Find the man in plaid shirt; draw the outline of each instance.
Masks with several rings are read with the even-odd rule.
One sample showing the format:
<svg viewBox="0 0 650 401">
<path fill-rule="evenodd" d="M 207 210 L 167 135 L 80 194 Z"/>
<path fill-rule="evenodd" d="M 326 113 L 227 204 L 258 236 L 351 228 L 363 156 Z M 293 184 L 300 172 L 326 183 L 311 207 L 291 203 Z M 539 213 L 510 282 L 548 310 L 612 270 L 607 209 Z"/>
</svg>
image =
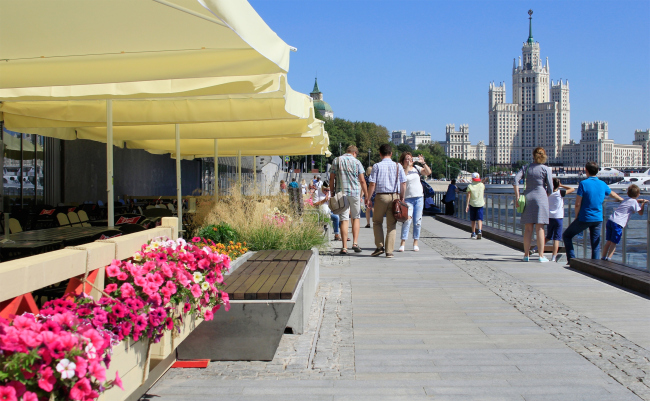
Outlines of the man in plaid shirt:
<svg viewBox="0 0 650 401">
<path fill-rule="evenodd" d="M 334 159 L 332 165 L 330 172 L 330 187 L 335 188 L 336 193 L 341 192 L 347 197 L 349 206 L 339 213 L 340 221 L 340 229 L 342 240 L 342 245 L 341 254 L 347 254 L 348 221 L 352 218 L 352 224 L 353 242 L 352 249 L 356 252 L 362 251 L 358 244 L 358 239 L 360 227 L 361 198 L 361 193 L 367 198 L 367 189 L 364 174 L 364 169 L 361 163 L 357 158 L 358 150 L 356 146 L 352 145 L 345 149 L 347 153 Z"/>
<path fill-rule="evenodd" d="M 373 226 L 375 241 L 377 249 L 370 256 L 378 256 L 385 252 L 387 258 L 392 258 L 394 249 L 396 234 L 396 220 L 391 207 L 393 200 L 398 199 L 404 200 L 406 188 L 406 177 L 402 165 L 392 161 L 392 149 L 388 143 L 380 146 L 379 152 L 382 158 L 382 161 L 373 165 L 372 173 L 370 174 L 368 193 L 376 192 L 374 204 Z M 386 216 L 387 230 L 384 243 L 383 222 L 384 215 Z M 367 207 L 372 206 L 372 201 L 366 196 Z"/>
</svg>

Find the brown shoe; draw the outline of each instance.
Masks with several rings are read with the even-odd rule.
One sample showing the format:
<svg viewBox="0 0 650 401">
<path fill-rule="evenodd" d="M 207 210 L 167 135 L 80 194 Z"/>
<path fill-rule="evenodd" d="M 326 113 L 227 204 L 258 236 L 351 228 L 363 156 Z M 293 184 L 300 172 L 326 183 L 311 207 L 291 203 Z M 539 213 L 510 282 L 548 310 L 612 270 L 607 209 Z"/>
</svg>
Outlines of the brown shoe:
<svg viewBox="0 0 650 401">
<path fill-rule="evenodd" d="M 335 234 L 334 239 L 334 241 L 341 241 L 342 239 L 340 235 L 339 234 Z"/>
<path fill-rule="evenodd" d="M 370 255 L 374 257 L 375 257 L 380 255 L 384 253 L 385 249 L 383 247 L 381 248 L 376 248 L 376 250 Z"/>
<path fill-rule="evenodd" d="M 392 258 L 394 257 L 393 253 L 386 253 L 386 258 Z"/>
<path fill-rule="evenodd" d="M 372 225 L 368 224 L 364 227 L 367 228 L 371 228 L 371 226 Z"/>
</svg>

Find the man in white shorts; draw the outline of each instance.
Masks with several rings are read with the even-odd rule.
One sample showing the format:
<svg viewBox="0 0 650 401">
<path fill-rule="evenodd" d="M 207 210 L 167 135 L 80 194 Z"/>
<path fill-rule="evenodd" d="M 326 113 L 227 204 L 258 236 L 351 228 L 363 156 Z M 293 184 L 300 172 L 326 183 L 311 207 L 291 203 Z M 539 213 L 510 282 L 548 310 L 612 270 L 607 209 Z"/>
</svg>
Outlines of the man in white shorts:
<svg viewBox="0 0 650 401">
<path fill-rule="evenodd" d="M 368 198 L 366 182 L 364 176 L 364 169 L 360 161 L 356 158 L 358 154 L 357 146 L 351 145 L 346 150 L 345 154 L 334 159 L 330 172 L 330 188 L 335 189 L 335 193 L 342 192 L 347 198 L 349 206 L 339 213 L 341 224 L 340 230 L 342 239 L 342 245 L 341 254 L 347 254 L 347 243 L 349 220 L 352 219 L 352 228 L 353 240 L 352 249 L 356 252 L 363 252 L 358 245 L 358 239 L 360 227 L 361 201 L 361 194 Z"/>
</svg>

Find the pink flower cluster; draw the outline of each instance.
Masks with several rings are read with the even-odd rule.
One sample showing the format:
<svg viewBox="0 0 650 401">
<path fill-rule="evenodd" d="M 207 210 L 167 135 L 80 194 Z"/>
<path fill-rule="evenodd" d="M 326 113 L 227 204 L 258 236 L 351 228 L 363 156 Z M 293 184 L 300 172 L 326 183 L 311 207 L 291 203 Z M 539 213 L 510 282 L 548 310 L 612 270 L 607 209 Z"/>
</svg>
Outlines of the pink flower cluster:
<svg viewBox="0 0 650 401">
<path fill-rule="evenodd" d="M 26 314 L 15 317 L 12 323 L 0 318 L 0 401 L 42 401 L 51 399 L 91 401 L 99 397 L 101 393 L 115 385 L 122 387 L 121 381 L 118 375 L 112 380 L 107 381 L 106 372 L 110 359 L 109 352 L 112 344 L 113 336 L 109 331 L 98 330 L 84 320 L 78 318 L 72 313 L 66 311 L 48 316 Z"/>
<path fill-rule="evenodd" d="M 213 249 L 202 239 L 195 238 L 190 244 L 182 239 L 176 241 L 164 239 L 151 241 L 135 254 L 132 261 L 114 261 L 105 269 L 109 280 L 105 290 L 112 295 L 121 299 L 125 298 L 138 297 L 157 308 L 168 305 L 173 307 L 182 305 L 184 313 L 198 314 L 209 320 L 213 319 L 213 314 L 223 304 L 229 310 L 229 297 L 223 290 L 223 274 L 229 269 L 230 261 L 228 255 L 222 254 Z M 173 310 L 168 310 L 166 314 L 159 317 L 167 323 L 173 316 Z"/>
<path fill-rule="evenodd" d="M 103 297 L 96 303 L 92 297 L 81 295 L 72 299 L 58 299 L 44 303 L 40 313 L 45 316 L 60 313 L 71 313 L 86 321 L 95 328 L 109 331 L 113 333 L 119 342 L 128 337 L 137 342 L 142 335 L 150 339 L 155 343 L 163 336 L 165 329 L 173 329 L 172 319 L 167 317 L 170 309 L 150 304 L 135 296 L 126 298 L 114 299 Z"/>
</svg>

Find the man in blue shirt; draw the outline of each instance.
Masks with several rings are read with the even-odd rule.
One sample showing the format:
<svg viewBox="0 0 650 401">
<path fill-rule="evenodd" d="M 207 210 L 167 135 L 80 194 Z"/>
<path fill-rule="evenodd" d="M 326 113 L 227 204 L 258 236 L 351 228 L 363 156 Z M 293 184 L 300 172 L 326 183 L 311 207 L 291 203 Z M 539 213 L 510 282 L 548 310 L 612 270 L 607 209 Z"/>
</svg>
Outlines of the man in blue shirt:
<svg viewBox="0 0 650 401">
<path fill-rule="evenodd" d="M 609 188 L 605 183 L 596 177 L 599 169 L 597 164 L 593 161 L 586 163 L 585 170 L 588 178 L 579 183 L 575 204 L 575 214 L 577 217 L 569 226 L 563 234 L 563 240 L 567 255 L 567 267 L 570 266 L 570 260 L 576 256 L 573 247 L 572 238 L 588 228 L 590 232 L 591 254 L 591 259 L 599 259 L 600 233 L 601 226 L 603 219 L 603 211 L 602 206 L 606 195 L 609 196 L 620 202 L 624 200 Z"/>
</svg>

